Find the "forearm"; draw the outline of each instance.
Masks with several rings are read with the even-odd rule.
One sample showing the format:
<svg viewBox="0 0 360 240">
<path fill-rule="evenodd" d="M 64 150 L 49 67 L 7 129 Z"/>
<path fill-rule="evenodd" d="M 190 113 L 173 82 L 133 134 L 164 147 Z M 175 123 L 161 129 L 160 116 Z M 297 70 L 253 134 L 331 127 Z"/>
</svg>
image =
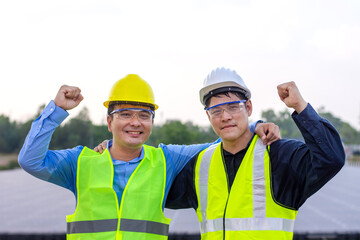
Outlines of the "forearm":
<svg viewBox="0 0 360 240">
<path fill-rule="evenodd" d="M 33 122 L 19 155 L 19 164 L 23 169 L 32 175 L 43 180 L 52 182 L 58 185 L 68 188 L 69 183 L 66 174 L 71 175 L 71 171 L 72 167 L 69 161 L 65 159 L 70 157 L 74 158 L 80 149 L 68 152 L 66 151 L 49 151 L 48 149 L 52 135 L 56 128 L 68 115 L 66 111 L 56 108 L 55 104 L 51 101 L 44 110 L 38 119 Z"/>
<path fill-rule="evenodd" d="M 167 145 L 163 144 L 159 144 L 159 147 L 161 147 L 164 153 L 164 155 L 168 162 L 174 166 L 175 174 L 175 176 L 180 172 L 193 156 L 197 154 L 201 151 L 208 147 L 221 141 L 220 137 L 217 140 L 211 143 L 196 144 L 188 145 L 179 145 L 171 144 Z"/>
</svg>

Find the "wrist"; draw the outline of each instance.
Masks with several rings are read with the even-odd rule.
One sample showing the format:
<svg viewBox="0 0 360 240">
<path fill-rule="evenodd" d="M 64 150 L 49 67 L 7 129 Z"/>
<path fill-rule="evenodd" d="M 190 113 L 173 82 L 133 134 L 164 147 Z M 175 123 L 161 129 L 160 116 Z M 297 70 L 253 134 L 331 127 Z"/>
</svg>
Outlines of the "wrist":
<svg viewBox="0 0 360 240">
<path fill-rule="evenodd" d="M 295 111 L 299 114 L 307 107 L 308 103 L 304 101 L 305 102 L 303 102 L 294 108 Z"/>
</svg>

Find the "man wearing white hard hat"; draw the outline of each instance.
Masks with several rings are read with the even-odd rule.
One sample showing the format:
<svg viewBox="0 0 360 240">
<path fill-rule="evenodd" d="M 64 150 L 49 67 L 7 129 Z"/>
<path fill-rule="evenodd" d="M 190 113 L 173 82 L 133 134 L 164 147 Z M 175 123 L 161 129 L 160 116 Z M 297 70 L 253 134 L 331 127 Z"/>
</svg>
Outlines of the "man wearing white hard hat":
<svg viewBox="0 0 360 240">
<path fill-rule="evenodd" d="M 163 211 L 166 197 L 174 179 L 190 158 L 203 149 L 211 145 L 210 143 L 186 146 L 161 144 L 156 148 L 144 144 L 150 135 L 154 121 L 155 111 L 157 107 L 152 89 L 149 84 L 137 75 L 130 74 L 115 83 L 110 92 L 108 100 L 102 104 L 108 109 L 107 121 L 108 128 L 114 137 L 108 143 L 101 155 L 84 146 L 77 146 L 71 149 L 55 150 L 48 150 L 52 135 L 56 128 L 69 115 L 67 111 L 77 107 L 83 99 L 81 91 L 78 87 L 64 85 L 59 90 L 54 100 L 51 101 L 38 118 L 34 121 L 19 155 L 19 164 L 24 170 L 38 178 L 59 185 L 72 191 L 76 199 L 76 211 L 67 217 L 67 239 L 75 240 L 80 239 L 97 239 L 106 240 L 119 239 L 128 240 L 159 239 L 163 240 L 167 239 L 170 219 L 165 217 Z"/>
<path fill-rule="evenodd" d="M 340 137 L 336 130 L 327 120 L 320 117 L 311 106 L 302 97 L 295 83 L 291 82 L 280 84 L 277 88 L 280 98 L 287 106 L 295 110 L 291 116 L 304 137 L 305 143 L 296 140 L 282 139 L 267 146 L 262 143 L 257 135 L 252 133 L 247 126 L 249 117 L 252 112 L 251 92 L 237 73 L 229 69 L 218 68 L 208 75 L 200 92 L 200 101 L 204 106 L 209 120 L 215 132 L 222 139 L 221 143 L 213 145 L 202 151 L 189 162 L 177 177 L 170 191 L 166 206 L 173 209 L 182 208 L 195 208 L 200 224 L 201 239 L 219 240 L 224 239 L 292 239 L 295 219 L 298 210 L 305 201 L 325 184 L 342 168 L 345 158 L 344 151 Z"/>
</svg>

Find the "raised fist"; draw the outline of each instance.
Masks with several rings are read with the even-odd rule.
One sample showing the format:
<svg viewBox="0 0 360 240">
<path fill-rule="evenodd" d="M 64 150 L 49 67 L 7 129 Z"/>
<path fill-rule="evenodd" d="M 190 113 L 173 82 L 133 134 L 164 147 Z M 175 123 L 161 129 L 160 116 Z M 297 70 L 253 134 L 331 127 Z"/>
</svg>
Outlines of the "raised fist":
<svg viewBox="0 0 360 240">
<path fill-rule="evenodd" d="M 287 107 L 292 108 L 298 113 L 302 112 L 306 107 L 307 106 L 307 102 L 303 99 L 295 83 L 296 82 L 291 81 L 291 82 L 284 83 L 277 86 L 279 96 L 281 100 L 285 103 Z"/>
<path fill-rule="evenodd" d="M 54 100 L 55 105 L 65 110 L 70 110 L 74 108 L 79 105 L 79 104 L 83 99 L 80 88 L 72 86 L 63 85 L 59 90 Z"/>
</svg>

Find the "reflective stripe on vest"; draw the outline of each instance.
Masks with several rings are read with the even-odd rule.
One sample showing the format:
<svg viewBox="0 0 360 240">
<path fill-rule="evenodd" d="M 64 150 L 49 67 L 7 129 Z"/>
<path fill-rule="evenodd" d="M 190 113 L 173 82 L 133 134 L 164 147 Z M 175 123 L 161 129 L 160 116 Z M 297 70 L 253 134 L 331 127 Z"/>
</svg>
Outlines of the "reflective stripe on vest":
<svg viewBox="0 0 360 240">
<path fill-rule="evenodd" d="M 104 220 L 85 221 L 69 222 L 67 224 L 67 234 L 82 233 L 89 233 L 102 232 L 113 231 L 117 231 L 118 219 L 106 219 Z"/>
<path fill-rule="evenodd" d="M 138 220 L 128 219 L 121 219 L 120 230 L 121 231 L 139 232 L 156 234 L 161 235 L 167 236 L 168 234 L 169 228 L 169 224 L 167 224 L 151 221 Z"/>
<path fill-rule="evenodd" d="M 256 230 L 260 231 L 261 230 L 268 230 L 283 231 L 292 232 L 294 228 L 294 220 L 277 218 L 225 218 L 225 231 L 239 231 Z M 200 223 L 201 233 L 210 232 L 223 231 L 223 226 L 224 220 L 222 217 L 217 219 L 211 219 Z"/>
<path fill-rule="evenodd" d="M 116 231 L 117 229 L 118 219 L 107 219 L 105 220 L 85 221 L 71 222 L 67 224 L 67 234 L 82 233 L 92 233 L 101 232 Z M 145 233 L 149 233 L 167 236 L 169 230 L 169 226 L 170 225 L 151 221 L 138 220 L 128 219 L 121 219 L 120 231 L 141 232 Z"/>
<path fill-rule="evenodd" d="M 259 140 L 257 136 L 254 136 L 255 146 L 251 145 L 254 149 L 252 167 L 252 188 L 253 198 L 252 218 L 224 218 L 208 219 L 207 215 L 209 210 L 208 207 L 208 197 L 211 201 L 213 199 L 208 196 L 208 184 L 210 168 L 210 164 L 213 157 L 221 157 L 221 145 L 219 144 L 214 145 L 205 150 L 202 155 L 199 155 L 200 165 L 198 171 L 199 176 L 198 177 L 198 189 L 199 208 L 201 212 L 202 221 L 200 223 L 201 234 L 219 231 L 223 231 L 225 225 L 225 231 L 257 231 L 268 230 L 293 232 L 295 219 L 290 219 L 278 217 L 266 217 L 266 195 L 264 158 L 266 151 L 266 146 Z M 232 211 L 228 209 L 225 211 Z M 232 187 L 234 187 L 235 181 Z"/>
<path fill-rule="evenodd" d="M 199 184 L 200 200 L 200 205 L 201 209 L 202 219 L 207 219 L 206 211 L 207 207 L 208 187 L 209 171 L 211 159 L 214 152 L 219 145 L 220 147 L 220 143 L 211 146 L 205 150 L 202 160 L 200 164 Z"/>
</svg>

